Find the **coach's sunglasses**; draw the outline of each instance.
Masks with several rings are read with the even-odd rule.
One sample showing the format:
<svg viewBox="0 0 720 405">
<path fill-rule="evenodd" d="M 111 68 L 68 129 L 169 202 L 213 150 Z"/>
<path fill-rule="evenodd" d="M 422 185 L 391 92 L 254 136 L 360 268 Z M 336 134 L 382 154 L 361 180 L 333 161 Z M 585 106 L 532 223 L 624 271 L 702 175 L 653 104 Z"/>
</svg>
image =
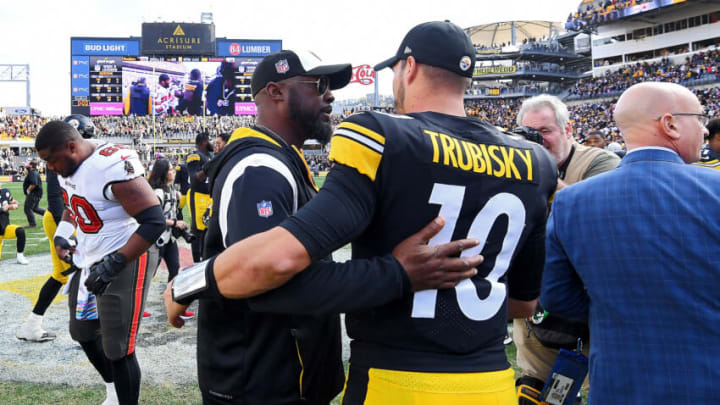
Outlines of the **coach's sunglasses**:
<svg viewBox="0 0 720 405">
<path fill-rule="evenodd" d="M 316 84 L 316 88 L 319 95 L 323 95 L 329 90 L 330 84 L 330 79 L 326 76 L 322 76 L 316 81 L 306 81 L 298 80 L 294 82 L 303 83 L 311 83 Z"/>
</svg>

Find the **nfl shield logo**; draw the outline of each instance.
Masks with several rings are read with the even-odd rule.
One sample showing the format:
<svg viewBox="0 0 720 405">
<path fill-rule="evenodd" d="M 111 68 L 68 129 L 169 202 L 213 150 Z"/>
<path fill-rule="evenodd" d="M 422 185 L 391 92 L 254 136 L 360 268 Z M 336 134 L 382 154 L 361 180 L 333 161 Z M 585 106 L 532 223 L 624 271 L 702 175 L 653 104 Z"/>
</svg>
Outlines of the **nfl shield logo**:
<svg viewBox="0 0 720 405">
<path fill-rule="evenodd" d="M 288 72 L 290 68 L 289 67 L 288 61 L 285 59 L 283 59 L 276 62 L 275 66 L 277 73 L 282 74 L 284 74 Z"/>
<path fill-rule="evenodd" d="M 262 201 L 258 203 L 257 204 L 258 215 L 261 217 L 267 218 L 273 215 L 273 212 L 272 203 L 268 201 Z"/>
</svg>

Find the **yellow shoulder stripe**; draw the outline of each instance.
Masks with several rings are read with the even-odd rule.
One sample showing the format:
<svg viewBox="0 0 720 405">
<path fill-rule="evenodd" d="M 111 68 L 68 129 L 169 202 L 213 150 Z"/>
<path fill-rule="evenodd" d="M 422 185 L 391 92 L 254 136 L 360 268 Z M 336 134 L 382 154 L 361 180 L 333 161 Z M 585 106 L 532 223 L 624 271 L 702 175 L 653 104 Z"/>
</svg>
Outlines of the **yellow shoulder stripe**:
<svg viewBox="0 0 720 405">
<path fill-rule="evenodd" d="M 381 154 L 363 144 L 342 136 L 333 136 L 331 139 L 331 146 L 329 156 L 329 160 L 354 168 L 360 173 L 367 176 L 371 181 L 375 180 L 378 168 L 382 158 Z"/>
<path fill-rule="evenodd" d="M 243 127 L 245 128 L 239 128 L 234 131 L 229 139 L 228 144 L 229 144 L 238 139 L 251 137 L 258 138 L 262 139 L 275 145 L 278 147 L 283 147 L 279 143 L 270 137 L 258 131 L 249 128 Z"/>
<path fill-rule="evenodd" d="M 362 134 L 374 140 L 382 145 L 386 144 L 385 143 L 385 137 L 381 135 L 376 132 L 364 127 L 354 123 L 344 122 L 340 124 L 339 123 L 338 128 L 345 128 Z"/>
<path fill-rule="evenodd" d="M 200 157 L 196 154 L 192 154 L 187 157 L 187 162 L 189 163 L 195 161 L 199 161 L 200 159 Z"/>
</svg>

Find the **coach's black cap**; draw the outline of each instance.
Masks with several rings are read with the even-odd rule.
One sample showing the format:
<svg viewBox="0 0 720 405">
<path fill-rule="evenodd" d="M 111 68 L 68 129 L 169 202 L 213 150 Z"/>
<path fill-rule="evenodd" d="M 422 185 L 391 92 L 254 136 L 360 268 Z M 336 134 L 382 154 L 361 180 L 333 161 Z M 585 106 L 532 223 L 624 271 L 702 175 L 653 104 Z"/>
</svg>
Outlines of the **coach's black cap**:
<svg viewBox="0 0 720 405">
<path fill-rule="evenodd" d="M 251 89 L 253 97 L 270 82 L 277 82 L 297 76 L 327 76 L 330 80 L 330 89 L 335 90 L 346 86 L 350 81 L 352 74 L 352 64 L 321 65 L 321 60 L 315 55 L 311 53 L 304 53 L 298 54 L 289 50 L 281 50 L 281 51 L 271 54 L 263 58 L 261 62 L 257 65 L 252 77 L 251 85 Z"/>
<path fill-rule="evenodd" d="M 437 67 L 448 70 L 462 76 L 472 78 L 475 62 L 475 49 L 468 35 L 458 26 L 448 21 L 434 21 L 420 24 L 411 29 L 406 35 L 397 51 L 396 55 L 374 66 L 376 71 L 392 66 L 400 60 L 413 56 L 418 63 Z"/>
</svg>

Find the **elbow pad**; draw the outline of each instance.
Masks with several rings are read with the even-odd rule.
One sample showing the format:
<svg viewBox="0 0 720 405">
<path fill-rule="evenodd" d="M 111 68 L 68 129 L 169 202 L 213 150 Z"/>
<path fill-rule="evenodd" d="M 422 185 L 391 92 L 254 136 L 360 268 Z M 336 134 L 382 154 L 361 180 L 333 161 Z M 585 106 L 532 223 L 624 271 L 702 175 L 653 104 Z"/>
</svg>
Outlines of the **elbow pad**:
<svg viewBox="0 0 720 405">
<path fill-rule="evenodd" d="M 154 243 L 162 234 L 166 227 L 165 217 L 161 208 L 159 205 L 155 205 L 146 209 L 134 216 L 134 217 L 139 224 L 139 226 L 135 232 L 145 240 L 150 243 Z"/>
</svg>

